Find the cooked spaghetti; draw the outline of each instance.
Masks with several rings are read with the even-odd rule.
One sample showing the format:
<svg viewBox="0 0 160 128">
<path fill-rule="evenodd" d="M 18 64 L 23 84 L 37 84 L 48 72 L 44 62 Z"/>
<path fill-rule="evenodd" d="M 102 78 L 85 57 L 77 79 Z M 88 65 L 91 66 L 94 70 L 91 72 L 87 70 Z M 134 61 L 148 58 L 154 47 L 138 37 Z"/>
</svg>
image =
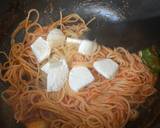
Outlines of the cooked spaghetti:
<svg viewBox="0 0 160 128">
<path fill-rule="evenodd" d="M 46 38 L 48 32 L 54 28 L 60 27 L 63 33 L 67 36 L 78 37 L 82 35 L 88 29 L 87 25 L 91 22 L 86 23 L 81 17 L 76 14 L 71 14 L 63 18 L 61 13 L 61 19 L 46 26 L 42 26 L 38 23 L 39 15 L 38 11 L 34 9 L 30 10 L 26 19 L 20 23 L 11 36 L 11 47 L 9 55 L 4 54 L 8 60 L 4 63 L 0 65 L 0 79 L 11 84 L 2 94 L 3 99 L 14 109 L 14 116 L 17 122 L 22 122 L 26 124 L 33 121 L 42 120 L 51 128 L 119 128 L 123 128 L 129 119 L 135 118 L 136 109 L 140 104 L 144 102 L 146 98 L 155 92 L 154 85 L 156 78 L 142 62 L 140 57 L 134 53 L 130 53 L 125 49 L 120 47 L 112 49 L 102 46 L 93 54 L 85 56 L 78 53 L 76 45 L 66 44 L 56 47 L 55 47 L 52 54 L 54 58 L 60 58 L 62 55 L 66 59 L 70 69 L 76 65 L 84 65 L 90 69 L 96 80 L 87 87 L 82 89 L 77 93 L 72 92 L 67 83 L 66 83 L 64 88 L 57 92 L 47 92 L 43 74 L 40 70 L 40 66 L 31 50 L 31 44 L 40 36 Z M 95 61 L 101 58 L 110 58 L 119 64 L 119 70 L 115 78 L 111 80 L 108 80 L 96 72 L 92 65 L 94 61 Z M 17 42 L 16 39 L 17 34 L 23 29 L 25 30 L 25 35 L 22 42 Z M 34 21 L 29 20 L 32 13 L 36 13 L 37 17 Z M 31 29 L 35 29 L 31 33 Z"/>
</svg>

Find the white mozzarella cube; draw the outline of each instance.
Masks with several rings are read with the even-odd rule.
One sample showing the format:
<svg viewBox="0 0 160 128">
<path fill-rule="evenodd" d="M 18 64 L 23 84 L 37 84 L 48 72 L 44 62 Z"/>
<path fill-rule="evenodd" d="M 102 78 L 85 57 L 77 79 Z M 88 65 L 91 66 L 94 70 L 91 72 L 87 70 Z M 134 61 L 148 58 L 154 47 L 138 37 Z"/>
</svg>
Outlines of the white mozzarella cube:
<svg viewBox="0 0 160 128">
<path fill-rule="evenodd" d="M 41 70 L 47 74 L 48 74 L 49 69 L 49 65 L 50 65 L 48 61 L 47 63 L 42 66 L 41 69 Z"/>
<path fill-rule="evenodd" d="M 97 46 L 98 46 L 96 42 L 94 42 L 87 40 L 82 40 L 82 42 L 80 44 L 78 52 L 84 55 L 89 55 L 95 52 L 97 48 Z"/>
<path fill-rule="evenodd" d="M 82 40 L 74 38 L 68 37 L 66 39 L 66 43 L 79 44 L 83 41 Z"/>
<path fill-rule="evenodd" d="M 49 64 L 49 68 L 47 78 L 47 91 L 49 92 L 54 91 L 58 91 L 64 87 L 66 80 L 67 82 L 68 76 L 69 71 L 68 66 L 65 60 L 66 59 L 62 59 L 58 61 L 53 63 L 50 62 Z"/>
<path fill-rule="evenodd" d="M 78 92 L 81 88 L 85 87 L 90 84 L 90 83 L 94 81 L 94 77 L 88 68 L 83 66 L 76 66 L 78 67 L 73 67 L 70 72 L 69 75 L 69 84 L 72 90 L 76 92 Z"/>
<path fill-rule="evenodd" d="M 47 41 L 46 41 L 41 37 L 37 38 L 37 39 L 31 46 L 33 52 L 37 59 L 39 63 L 43 61 L 45 59 L 49 57 L 51 51 L 49 46 L 48 45 Z"/>
<path fill-rule="evenodd" d="M 101 59 L 103 60 L 99 60 L 95 62 L 94 62 L 93 66 L 97 72 L 104 76 L 105 78 L 110 79 L 110 80 L 114 78 L 115 75 L 118 70 L 118 66 L 119 67 L 117 63 L 111 59 Z"/>
<path fill-rule="evenodd" d="M 59 29 L 56 28 L 51 31 L 49 33 L 47 37 L 47 40 L 50 47 L 52 48 L 56 46 L 62 45 L 65 41 L 65 36 L 63 32 Z"/>
</svg>

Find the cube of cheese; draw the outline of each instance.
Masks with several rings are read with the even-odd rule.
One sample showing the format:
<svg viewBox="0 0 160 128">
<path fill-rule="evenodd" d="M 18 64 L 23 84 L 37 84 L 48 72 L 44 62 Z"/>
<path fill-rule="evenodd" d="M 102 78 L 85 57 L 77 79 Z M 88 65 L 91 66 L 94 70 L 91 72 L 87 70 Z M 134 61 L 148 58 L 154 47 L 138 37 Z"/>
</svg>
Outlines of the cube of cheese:
<svg viewBox="0 0 160 128">
<path fill-rule="evenodd" d="M 53 63 L 54 62 L 49 62 L 49 68 L 47 72 L 48 72 L 47 79 L 47 91 L 49 92 L 54 91 L 58 91 L 64 87 L 66 80 L 67 82 L 68 76 L 69 71 L 68 66 L 65 60 L 66 59 L 62 59 L 58 61 L 57 61 Z"/>
<path fill-rule="evenodd" d="M 66 43 L 76 44 L 80 44 L 82 41 L 82 40 L 74 38 L 68 37 L 66 39 Z"/>
<path fill-rule="evenodd" d="M 49 65 L 49 63 L 51 62 L 48 62 L 42 66 L 41 69 L 41 70 L 47 74 L 48 74 L 49 68 L 50 63 Z"/>
<path fill-rule="evenodd" d="M 87 40 L 82 40 L 82 42 L 80 44 L 78 52 L 84 55 L 89 55 L 95 52 L 97 48 L 97 46 L 98 46 L 96 42 L 94 42 Z"/>
<path fill-rule="evenodd" d="M 94 78 L 92 74 L 88 68 L 83 66 L 76 66 L 78 67 L 73 67 L 70 72 L 69 75 L 69 83 L 70 87 L 73 91 L 78 92 L 81 88 L 85 87 L 90 84 L 90 83 L 94 81 Z"/>
<path fill-rule="evenodd" d="M 94 62 L 93 66 L 97 72 L 104 76 L 105 78 L 110 79 L 110 80 L 114 78 L 115 75 L 118 70 L 118 66 L 119 67 L 117 63 L 111 59 L 101 59 L 103 60 L 99 60 L 95 62 Z"/>
<path fill-rule="evenodd" d="M 51 51 L 49 46 L 48 45 L 47 41 L 46 41 L 41 37 L 39 37 L 31 46 L 33 52 L 37 59 L 39 63 L 43 61 L 44 60 L 49 57 Z"/>
<path fill-rule="evenodd" d="M 54 28 L 54 29 L 50 31 L 47 37 L 47 40 L 50 47 L 53 48 L 56 46 L 62 45 L 65 41 L 65 37 L 66 38 L 62 31 L 60 29 Z"/>
</svg>

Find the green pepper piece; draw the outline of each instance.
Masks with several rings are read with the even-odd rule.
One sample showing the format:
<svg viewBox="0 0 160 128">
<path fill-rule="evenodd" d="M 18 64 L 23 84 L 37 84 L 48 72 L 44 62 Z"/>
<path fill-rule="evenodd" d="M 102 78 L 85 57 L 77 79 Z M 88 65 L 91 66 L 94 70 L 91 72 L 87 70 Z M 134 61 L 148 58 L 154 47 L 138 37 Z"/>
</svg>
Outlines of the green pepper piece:
<svg viewBox="0 0 160 128">
<path fill-rule="evenodd" d="M 143 61 L 153 72 L 158 74 L 159 72 L 160 74 L 160 58 L 159 60 L 158 56 L 154 55 L 149 48 L 145 48 L 147 49 L 142 50 L 142 59 Z"/>
</svg>

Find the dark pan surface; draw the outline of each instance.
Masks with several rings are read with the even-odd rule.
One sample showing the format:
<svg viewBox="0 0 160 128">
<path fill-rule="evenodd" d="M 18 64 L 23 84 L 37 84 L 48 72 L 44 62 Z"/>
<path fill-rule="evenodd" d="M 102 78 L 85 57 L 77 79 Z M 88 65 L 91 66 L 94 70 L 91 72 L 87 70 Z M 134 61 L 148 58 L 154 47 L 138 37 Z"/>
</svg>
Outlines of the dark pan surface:
<svg viewBox="0 0 160 128">
<path fill-rule="evenodd" d="M 121 46 L 126 48 L 132 52 L 140 51 L 138 50 L 155 45 L 156 47 L 160 47 L 160 0 L 66 0 L 22 0 L 4 0 L 0 6 L 0 12 L 1 16 L 0 23 L 0 50 L 4 50 L 8 52 L 10 47 L 9 43 L 10 39 L 10 34 L 15 28 L 18 23 L 25 18 L 29 9 L 34 8 L 38 9 L 40 13 L 40 23 L 44 25 L 53 21 L 59 18 L 59 11 L 62 11 L 64 15 L 75 12 L 81 16 L 87 21 L 95 15 L 97 19 L 89 25 L 91 31 L 84 37 L 93 40 L 95 39 L 105 45 L 111 47 Z M 160 95 L 159 90 L 155 95 L 149 98 L 146 102 L 144 106 L 139 108 L 140 112 L 140 117 L 135 121 L 128 123 L 127 128 L 143 128 L 146 124 L 150 123 L 150 126 L 147 128 L 160 128 L 160 116 L 158 116 L 158 112 L 160 107 Z M 4 128 L 13 128 L 24 127 L 20 124 L 16 126 L 15 120 L 11 117 L 13 117 L 13 113 L 0 98 L 0 126 Z M 0 81 L 0 92 L 8 86 Z M 4 58 L 0 56 L 0 62 L 4 62 Z M 157 87 L 159 86 L 158 82 Z"/>
</svg>

